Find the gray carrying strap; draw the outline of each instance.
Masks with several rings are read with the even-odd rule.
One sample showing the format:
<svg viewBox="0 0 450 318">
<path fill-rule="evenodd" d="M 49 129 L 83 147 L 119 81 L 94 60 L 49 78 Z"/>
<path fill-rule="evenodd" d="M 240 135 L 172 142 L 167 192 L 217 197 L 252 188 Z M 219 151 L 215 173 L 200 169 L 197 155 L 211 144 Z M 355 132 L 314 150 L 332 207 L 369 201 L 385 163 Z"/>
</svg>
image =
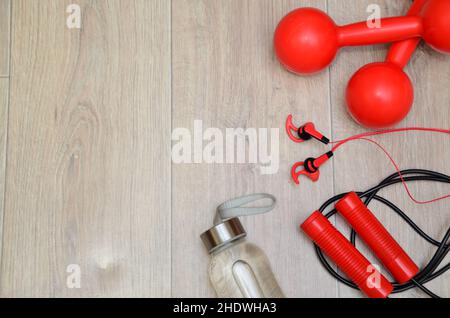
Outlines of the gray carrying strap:
<svg viewBox="0 0 450 318">
<path fill-rule="evenodd" d="M 276 198 L 272 195 L 264 193 L 259 193 L 240 197 L 225 202 L 218 206 L 216 215 L 214 219 L 214 226 L 228 219 L 236 217 L 254 215 L 266 213 L 270 211 L 275 207 L 276 203 Z M 245 205 L 264 199 L 271 201 L 267 205 L 250 207 L 246 207 Z"/>
</svg>

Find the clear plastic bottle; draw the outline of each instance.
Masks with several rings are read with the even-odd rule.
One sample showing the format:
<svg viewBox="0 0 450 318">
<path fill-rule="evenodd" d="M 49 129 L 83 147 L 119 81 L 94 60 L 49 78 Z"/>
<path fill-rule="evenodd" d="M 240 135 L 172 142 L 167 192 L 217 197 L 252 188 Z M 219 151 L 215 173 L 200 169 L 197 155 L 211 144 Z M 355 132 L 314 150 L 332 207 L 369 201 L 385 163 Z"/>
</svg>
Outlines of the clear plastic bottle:
<svg viewBox="0 0 450 318">
<path fill-rule="evenodd" d="M 246 233 L 241 223 L 238 218 L 231 218 L 220 223 L 215 226 L 201 235 L 201 237 L 211 256 L 211 260 L 209 270 L 210 280 L 219 298 L 284 298 L 283 293 L 271 269 L 269 261 L 264 252 L 257 246 L 246 241 Z"/>
</svg>

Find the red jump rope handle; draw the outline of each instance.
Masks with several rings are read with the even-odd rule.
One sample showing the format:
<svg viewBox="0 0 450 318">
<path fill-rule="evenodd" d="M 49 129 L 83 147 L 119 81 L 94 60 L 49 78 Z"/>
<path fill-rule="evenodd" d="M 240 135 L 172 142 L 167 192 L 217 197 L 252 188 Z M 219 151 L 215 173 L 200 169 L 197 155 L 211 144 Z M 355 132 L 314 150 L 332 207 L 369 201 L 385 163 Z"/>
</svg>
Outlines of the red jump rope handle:
<svg viewBox="0 0 450 318">
<path fill-rule="evenodd" d="M 319 246 L 324 253 L 330 257 L 345 274 L 370 298 L 386 298 L 392 292 L 393 287 L 387 279 L 373 267 L 369 261 L 338 231 L 322 213 L 316 211 L 301 225 L 301 229 Z"/>
<path fill-rule="evenodd" d="M 418 272 L 419 268 L 384 227 L 372 213 L 364 204 L 356 193 L 351 192 L 338 202 L 335 207 L 337 210 L 347 221 L 363 240 L 373 251 L 398 282 L 402 284 L 411 280 Z"/>
</svg>

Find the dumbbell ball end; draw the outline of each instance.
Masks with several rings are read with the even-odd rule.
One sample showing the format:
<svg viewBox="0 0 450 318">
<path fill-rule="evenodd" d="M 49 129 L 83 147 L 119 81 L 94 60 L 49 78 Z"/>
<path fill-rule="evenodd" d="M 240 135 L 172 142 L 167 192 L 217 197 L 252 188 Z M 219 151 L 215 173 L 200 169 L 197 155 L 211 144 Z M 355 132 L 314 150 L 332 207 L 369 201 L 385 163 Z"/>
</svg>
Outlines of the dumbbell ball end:
<svg viewBox="0 0 450 318">
<path fill-rule="evenodd" d="M 439 52 L 446 54 L 450 54 L 450 0 L 433 0 L 427 2 L 422 9 L 423 25 L 424 32 L 423 37 L 426 43 Z"/>
<path fill-rule="evenodd" d="M 291 12 L 282 19 L 276 29 L 274 37 L 274 47 L 276 56 L 282 65 L 287 69 L 292 72 L 300 75 L 304 75 L 316 73 L 324 69 L 332 63 L 338 51 L 337 32 L 337 27 L 332 19 L 326 14 L 320 10 L 313 8 L 301 8 Z"/>
<path fill-rule="evenodd" d="M 398 66 L 392 63 L 373 63 L 365 66 L 356 72 L 349 82 L 346 93 L 347 107 L 350 114 L 359 124 L 368 128 L 379 129 L 385 128 L 393 126 L 403 120 L 408 114 L 412 106 L 414 99 L 414 90 L 411 81 L 404 71 Z"/>
</svg>

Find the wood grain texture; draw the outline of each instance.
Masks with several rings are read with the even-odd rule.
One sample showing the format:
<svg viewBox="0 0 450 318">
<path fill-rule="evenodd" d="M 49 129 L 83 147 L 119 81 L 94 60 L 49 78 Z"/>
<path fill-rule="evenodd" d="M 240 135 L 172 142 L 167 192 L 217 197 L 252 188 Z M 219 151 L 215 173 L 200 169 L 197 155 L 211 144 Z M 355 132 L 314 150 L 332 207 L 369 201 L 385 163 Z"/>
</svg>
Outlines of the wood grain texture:
<svg viewBox="0 0 450 318">
<path fill-rule="evenodd" d="M 0 0 L 0 76 L 9 76 L 9 63 L 10 41 L 10 0 Z"/>
<path fill-rule="evenodd" d="M 5 78 L 0 78 L 0 237 L 2 237 L 3 225 L 4 205 L 5 183 L 5 169 L 6 151 L 7 129 L 7 123 L 9 91 L 9 80 Z M 2 260 L 1 253 L 2 242 L 0 239 L 0 264 Z"/>
<path fill-rule="evenodd" d="M 444 71 L 450 68 L 450 58 L 438 53 L 423 45 L 418 50 L 406 70 L 413 82 L 415 89 L 415 101 L 413 109 L 407 119 L 401 123 L 399 127 L 415 126 L 449 128 L 449 106 L 450 94 L 448 88 L 450 81 L 450 74 Z M 372 145 L 361 141 L 346 145 L 335 155 L 335 177 L 337 193 L 355 190 L 364 190 L 377 183 L 395 171 L 388 158 L 378 149 Z M 450 166 L 445 158 L 450 157 L 449 136 L 423 133 L 401 133 L 395 135 L 373 138 L 383 144 L 403 169 L 418 168 L 434 170 L 449 174 Z M 331 91 L 333 127 L 333 138 L 339 139 L 365 131 L 350 118 L 345 109 L 344 95 L 347 83 L 353 73 L 365 64 L 384 60 L 388 46 L 382 46 L 344 49 L 331 69 Z M 420 206 L 411 202 L 402 186 L 398 186 L 382 192 L 384 196 L 397 204 L 432 237 L 441 240 L 448 227 L 448 201 L 443 201 L 432 205 Z M 435 249 L 417 235 L 390 210 L 384 208 L 380 205 L 373 204 L 372 209 L 399 242 L 421 267 L 430 259 Z M 349 1 L 329 0 L 329 11 L 338 24 L 343 24 L 367 19 L 368 15 L 366 9 L 369 4 L 375 3 L 380 5 L 382 16 L 404 15 L 408 11 L 409 1 L 377 0 Z M 420 200 L 430 199 L 449 192 L 450 187 L 442 185 L 418 183 L 410 186 L 412 193 Z M 442 296 L 450 297 L 449 273 L 439 279 L 427 285 L 432 291 Z M 361 294 L 344 286 L 339 285 L 339 297 L 357 296 Z M 401 297 L 424 297 L 422 292 L 415 290 L 401 294 Z M 368 253 L 373 262 L 379 262 Z"/>
<path fill-rule="evenodd" d="M 137 296 L 214 297 L 215 293 L 208 276 L 209 257 L 198 235 L 212 226 L 215 208 L 224 201 L 240 195 L 261 192 L 273 193 L 278 199 L 277 209 L 265 215 L 242 219 L 250 242 L 257 244 L 267 255 L 281 288 L 287 297 L 361 297 L 360 293 L 338 284 L 321 267 L 310 242 L 298 229 L 299 224 L 334 193 L 366 189 L 394 171 L 384 154 L 369 144 L 355 142 L 342 147 L 331 163 L 322 167 L 319 183 L 303 179 L 300 188 L 290 182 L 289 171 L 294 162 L 323 153 L 327 148 L 317 142 L 297 146 L 284 135 L 284 121 L 290 112 L 299 124 L 310 120 L 328 136 L 339 139 L 364 131 L 346 114 L 344 98 L 345 88 L 351 75 L 364 64 L 385 59 L 387 45 L 343 49 L 330 69 L 313 76 L 301 77 L 288 73 L 278 64 L 272 49 L 273 32 L 280 19 L 293 8 L 311 5 L 327 11 L 340 24 L 366 19 L 368 4 L 379 3 L 383 15 L 404 15 L 410 1 L 374 0 L 79 0 L 82 11 L 82 30 L 66 29 L 66 11 L 69 0 L 0 0 L 0 76 L 12 76 L 0 80 L 0 199 L 3 243 L 0 261 L 0 297 L 59 297 Z M 203 121 L 203 128 L 279 128 L 279 172 L 271 176 L 261 174 L 262 164 L 170 164 L 171 130 L 183 126 L 191 131 L 196 119 Z M 406 70 L 415 85 L 416 100 L 412 112 L 400 126 L 424 126 L 449 128 L 450 59 L 422 45 Z M 402 168 L 426 168 L 450 174 L 448 136 L 409 133 L 374 138 L 385 146 Z M 431 236 L 440 240 L 448 227 L 448 201 L 422 207 L 411 203 L 401 185 L 381 193 L 400 206 Z M 374 203 L 372 209 L 421 267 L 436 250 L 421 239 L 390 211 Z M 411 190 L 418 199 L 426 199 L 450 192 L 449 186 L 430 184 L 411 184 Z M 68 264 L 79 264 L 81 269 L 81 289 L 67 289 Z M 439 295 L 450 297 L 449 273 L 427 286 Z M 9 6 L 12 2 L 11 65 L 9 69 Z M 423 293 L 413 290 L 400 296 L 424 297 Z M 338 228 L 347 230 L 343 220 L 337 217 Z M 377 261 L 362 245 L 358 244 L 372 261 Z"/>
<path fill-rule="evenodd" d="M 272 44 L 273 33 L 278 22 L 283 16 L 296 7 L 314 5 L 326 10 L 326 1 L 233 0 L 227 1 L 174 0 L 172 5 L 173 63 L 173 128 L 184 127 L 192 129 L 194 119 L 203 120 L 204 129 L 215 126 L 223 131 L 227 128 L 279 128 L 280 152 L 280 169 L 275 175 L 261 175 L 259 164 L 221 165 L 204 164 L 173 165 L 172 188 L 173 217 L 172 224 L 172 286 L 173 296 L 190 297 L 215 296 L 208 278 L 208 256 L 199 237 L 201 233 L 211 227 L 216 206 L 224 201 L 241 195 L 262 192 L 274 194 L 278 199 L 277 209 L 266 215 L 242 219 L 250 241 L 261 247 L 269 257 L 273 269 L 286 296 L 291 297 L 336 297 L 336 282 L 322 271 L 315 270 L 318 266 L 312 245 L 298 230 L 299 223 L 315 210 L 319 202 L 332 195 L 332 165 L 323 168 L 321 180 L 313 186 L 309 180 L 302 180 L 306 186 L 296 187 L 290 180 L 289 173 L 291 165 L 309 155 L 320 154 L 324 148 L 312 142 L 311 147 L 300 147 L 289 140 L 284 133 L 284 123 L 289 113 L 293 113 L 299 122 L 312 120 L 326 133 L 330 133 L 328 73 L 302 78 L 286 72 L 278 63 L 273 53 Z"/>
<path fill-rule="evenodd" d="M 4 225 L 4 238 L 0 294 L 7 297 L 14 296 L 27 297 L 170 296 L 170 5 L 169 1 L 123 0 L 76 1 L 82 8 L 82 30 L 66 28 L 66 6 L 73 1 L 36 1 L 16 0 L 13 4 L 11 108 L 9 125 L 8 170 Z M 81 289 L 67 289 L 66 284 L 66 269 L 69 264 L 78 264 L 81 268 Z"/>
</svg>

